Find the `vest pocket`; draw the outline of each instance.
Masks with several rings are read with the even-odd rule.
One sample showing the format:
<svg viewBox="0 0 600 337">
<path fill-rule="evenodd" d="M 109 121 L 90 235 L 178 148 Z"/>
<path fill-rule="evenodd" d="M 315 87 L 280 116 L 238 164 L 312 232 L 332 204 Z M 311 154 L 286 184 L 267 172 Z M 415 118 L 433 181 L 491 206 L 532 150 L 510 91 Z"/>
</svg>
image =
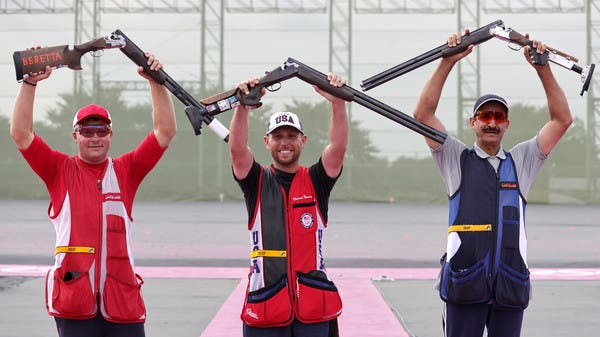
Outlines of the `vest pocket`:
<svg viewBox="0 0 600 337">
<path fill-rule="evenodd" d="M 254 326 L 258 327 L 265 326 L 278 326 L 287 324 L 291 321 L 292 315 L 292 305 L 290 301 L 289 289 L 286 274 L 279 281 L 271 286 L 259 289 L 255 291 L 249 292 L 241 314 L 241 319 L 250 326 Z"/>
<path fill-rule="evenodd" d="M 106 274 L 106 278 L 103 299 L 106 312 L 110 317 L 110 321 L 123 322 L 129 322 L 138 321 L 143 318 L 146 310 L 141 294 L 141 287 L 143 283 L 143 279 L 137 274 L 135 274 L 135 279 L 130 282 L 125 282 L 122 280 L 114 277 L 110 274 Z"/>
<path fill-rule="evenodd" d="M 448 262 L 444 264 L 441 278 L 440 295 L 443 300 L 453 303 L 464 304 L 487 303 L 491 298 L 491 294 L 487 282 L 488 266 L 481 260 L 469 268 L 458 270 L 454 270 Z"/>
<path fill-rule="evenodd" d="M 323 272 L 312 272 L 307 274 L 296 271 L 297 283 L 297 292 L 298 296 L 297 307 L 297 312 L 299 320 L 306 323 L 327 321 L 337 317 L 341 314 L 342 308 L 342 303 L 337 289 L 333 282 L 328 280 Z"/>
<path fill-rule="evenodd" d="M 528 269 L 524 274 L 513 269 L 506 264 L 500 261 L 495 288 L 496 293 L 495 295 L 496 303 L 501 307 L 516 309 L 525 309 L 528 305 L 531 287 L 529 273 Z"/>
<path fill-rule="evenodd" d="M 47 282 L 52 282 L 52 294 L 50 294 L 52 300 L 50 309 L 54 310 L 58 315 L 71 318 L 87 318 L 91 316 L 95 313 L 95 308 L 94 293 L 90 281 L 88 269 L 84 269 L 76 270 L 65 265 L 55 269 L 53 273 L 50 270 L 47 275 Z M 48 279 L 52 276 L 52 280 Z"/>
<path fill-rule="evenodd" d="M 106 244 L 106 264 L 107 270 L 106 279 L 104 287 L 103 299 L 106 312 L 110 317 L 110 321 L 123 322 L 127 322 L 138 321 L 143 318 L 146 309 L 141 294 L 141 287 L 144 281 L 139 275 L 135 273 L 130 262 L 127 247 L 127 238 L 126 225 L 124 220 L 121 216 L 107 215 L 106 218 L 107 223 Z"/>
<path fill-rule="evenodd" d="M 529 272 L 519 249 L 520 243 L 520 228 L 518 210 L 516 207 L 508 206 L 503 207 L 504 216 L 502 246 L 501 252 L 495 284 L 495 299 L 498 306 L 513 309 L 525 309 L 528 305 L 531 287 Z"/>
</svg>

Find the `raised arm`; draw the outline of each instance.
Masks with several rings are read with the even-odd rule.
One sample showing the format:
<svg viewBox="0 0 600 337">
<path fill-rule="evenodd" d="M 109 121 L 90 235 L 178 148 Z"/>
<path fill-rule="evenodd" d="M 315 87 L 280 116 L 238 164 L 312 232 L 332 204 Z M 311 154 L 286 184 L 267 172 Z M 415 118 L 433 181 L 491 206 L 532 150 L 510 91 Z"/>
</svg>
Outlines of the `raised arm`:
<svg viewBox="0 0 600 337">
<path fill-rule="evenodd" d="M 444 85 L 451 70 L 458 61 L 471 53 L 474 47 L 473 45 L 469 45 L 465 51 L 451 56 L 442 58 L 438 66 L 431 77 L 423 88 L 418 99 L 413 115 L 416 119 L 440 131 L 445 132 L 445 128 L 441 121 L 435 115 Z M 461 43 L 461 34 L 453 34 L 448 39 L 448 47 L 454 47 Z M 427 144 L 432 148 L 436 148 L 442 145 L 435 141 L 425 137 Z M 469 30 L 467 29 L 464 34 L 468 34 Z"/>
<path fill-rule="evenodd" d="M 177 130 L 174 108 L 172 100 L 168 90 L 165 86 L 157 83 L 149 76 L 145 73 L 142 67 L 138 67 L 138 72 L 141 76 L 148 80 L 150 88 L 152 103 L 153 130 L 159 145 L 163 148 L 167 147 L 175 135 Z M 145 55 L 148 59 L 148 64 L 151 70 L 155 71 L 161 69 L 162 65 L 157 58 L 149 52 L 145 52 Z"/>
<path fill-rule="evenodd" d="M 237 179 L 244 179 L 248 174 L 252 166 L 254 159 L 252 152 L 248 145 L 249 113 L 252 107 L 241 105 L 234 109 L 233 116 L 230 124 L 229 131 L 230 131 L 228 143 L 230 151 L 230 156 L 234 174 Z M 258 83 L 258 77 L 254 77 L 246 81 L 239 83 L 238 87 L 245 95 L 249 95 L 249 87 L 252 87 Z M 263 87 L 260 94 L 264 94 L 265 91 Z"/>
<path fill-rule="evenodd" d="M 37 75 L 29 75 L 24 79 L 15 101 L 11 118 L 10 130 L 10 134 L 17 147 L 21 150 L 26 150 L 31 144 L 34 138 L 33 127 L 33 113 L 35 93 L 38 82 L 42 81 L 50 76 L 52 71 L 50 67 L 46 67 L 45 72 Z"/>
<path fill-rule="evenodd" d="M 573 120 L 568 104 L 566 96 L 556 80 L 551 70 L 549 62 L 544 65 L 537 65 L 532 63 L 532 59 L 530 53 L 531 47 L 524 47 L 524 54 L 527 61 L 532 65 L 541 81 L 546 95 L 550 120 L 539 130 L 538 138 L 542 151 L 547 155 L 549 154 L 571 125 Z M 533 39 L 533 45 L 536 49 L 535 52 L 542 54 L 546 51 L 546 46 L 539 41 Z M 525 38 L 530 38 L 527 33 Z"/>
<path fill-rule="evenodd" d="M 326 172 L 329 177 L 337 177 L 341 171 L 348 142 L 349 125 L 348 120 L 345 101 L 322 90 L 315 86 L 313 86 L 318 93 L 331 102 L 332 108 L 332 113 L 329 128 L 329 143 L 323 151 L 321 159 Z M 328 73 L 328 79 L 332 85 L 339 87 L 345 85 L 346 81 L 336 74 Z"/>
</svg>

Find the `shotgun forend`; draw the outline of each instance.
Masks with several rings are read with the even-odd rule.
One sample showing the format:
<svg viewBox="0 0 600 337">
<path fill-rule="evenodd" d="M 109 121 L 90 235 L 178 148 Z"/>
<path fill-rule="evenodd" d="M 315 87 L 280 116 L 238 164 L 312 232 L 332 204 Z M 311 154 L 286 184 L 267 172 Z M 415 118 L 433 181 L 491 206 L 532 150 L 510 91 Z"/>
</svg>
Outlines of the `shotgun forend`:
<svg viewBox="0 0 600 337">
<path fill-rule="evenodd" d="M 588 90 L 595 68 L 595 64 L 592 64 L 581 66 L 577 64 L 578 58 L 572 56 L 550 46 L 546 46 L 547 60 L 548 60 L 567 69 L 580 74 L 580 78 L 583 83 L 580 95 L 582 96 L 584 92 Z M 522 47 L 526 46 L 533 47 L 533 41 L 521 34 L 510 28 L 500 27 L 491 28 L 491 34 L 498 39 L 508 42 L 511 49 L 518 50 Z"/>
<path fill-rule="evenodd" d="M 147 59 L 143 51 L 120 30 L 116 29 L 111 36 L 117 38 L 123 39 L 125 45 L 120 49 L 129 59 L 139 66 L 143 67 L 145 72 L 156 82 L 163 85 L 176 97 L 185 105 L 185 112 L 191 124 L 196 135 L 201 134 L 202 123 L 207 124 L 209 128 L 223 140 L 227 143 L 229 135 L 229 130 L 208 112 L 205 106 L 196 100 L 179 84 L 173 79 L 162 69 L 155 71 L 151 70 L 147 64 Z"/>
</svg>

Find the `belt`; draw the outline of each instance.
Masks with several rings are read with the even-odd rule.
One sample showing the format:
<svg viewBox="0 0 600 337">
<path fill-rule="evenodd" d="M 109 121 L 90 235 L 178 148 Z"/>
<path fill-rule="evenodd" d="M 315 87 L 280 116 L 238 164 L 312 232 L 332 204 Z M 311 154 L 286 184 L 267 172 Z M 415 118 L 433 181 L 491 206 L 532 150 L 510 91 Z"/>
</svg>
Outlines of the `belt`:
<svg viewBox="0 0 600 337">
<path fill-rule="evenodd" d="M 485 232 L 492 231 L 492 224 L 463 224 L 459 225 L 453 225 L 448 227 L 448 233 L 455 232 Z"/>
<path fill-rule="evenodd" d="M 250 252 L 250 256 L 251 258 L 260 257 L 268 257 L 283 258 L 287 257 L 287 251 L 283 250 L 254 250 Z"/>
<path fill-rule="evenodd" d="M 94 254 L 95 252 L 95 248 L 93 247 L 77 246 L 60 246 L 55 248 L 55 254 L 64 253 L 81 253 Z"/>
</svg>

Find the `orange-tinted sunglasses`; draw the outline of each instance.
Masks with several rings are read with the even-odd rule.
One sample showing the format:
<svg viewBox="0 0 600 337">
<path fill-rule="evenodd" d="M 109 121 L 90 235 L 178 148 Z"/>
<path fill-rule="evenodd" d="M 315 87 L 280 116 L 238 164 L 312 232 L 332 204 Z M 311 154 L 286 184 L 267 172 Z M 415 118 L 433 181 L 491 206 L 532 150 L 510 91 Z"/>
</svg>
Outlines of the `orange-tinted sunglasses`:
<svg viewBox="0 0 600 337">
<path fill-rule="evenodd" d="M 111 130 L 110 126 L 106 125 L 95 125 L 92 124 L 88 125 L 78 126 L 75 131 L 79 133 L 81 135 L 86 138 L 90 138 L 94 136 L 95 133 L 98 137 L 106 137 L 109 133 L 110 135 Z"/>
</svg>

